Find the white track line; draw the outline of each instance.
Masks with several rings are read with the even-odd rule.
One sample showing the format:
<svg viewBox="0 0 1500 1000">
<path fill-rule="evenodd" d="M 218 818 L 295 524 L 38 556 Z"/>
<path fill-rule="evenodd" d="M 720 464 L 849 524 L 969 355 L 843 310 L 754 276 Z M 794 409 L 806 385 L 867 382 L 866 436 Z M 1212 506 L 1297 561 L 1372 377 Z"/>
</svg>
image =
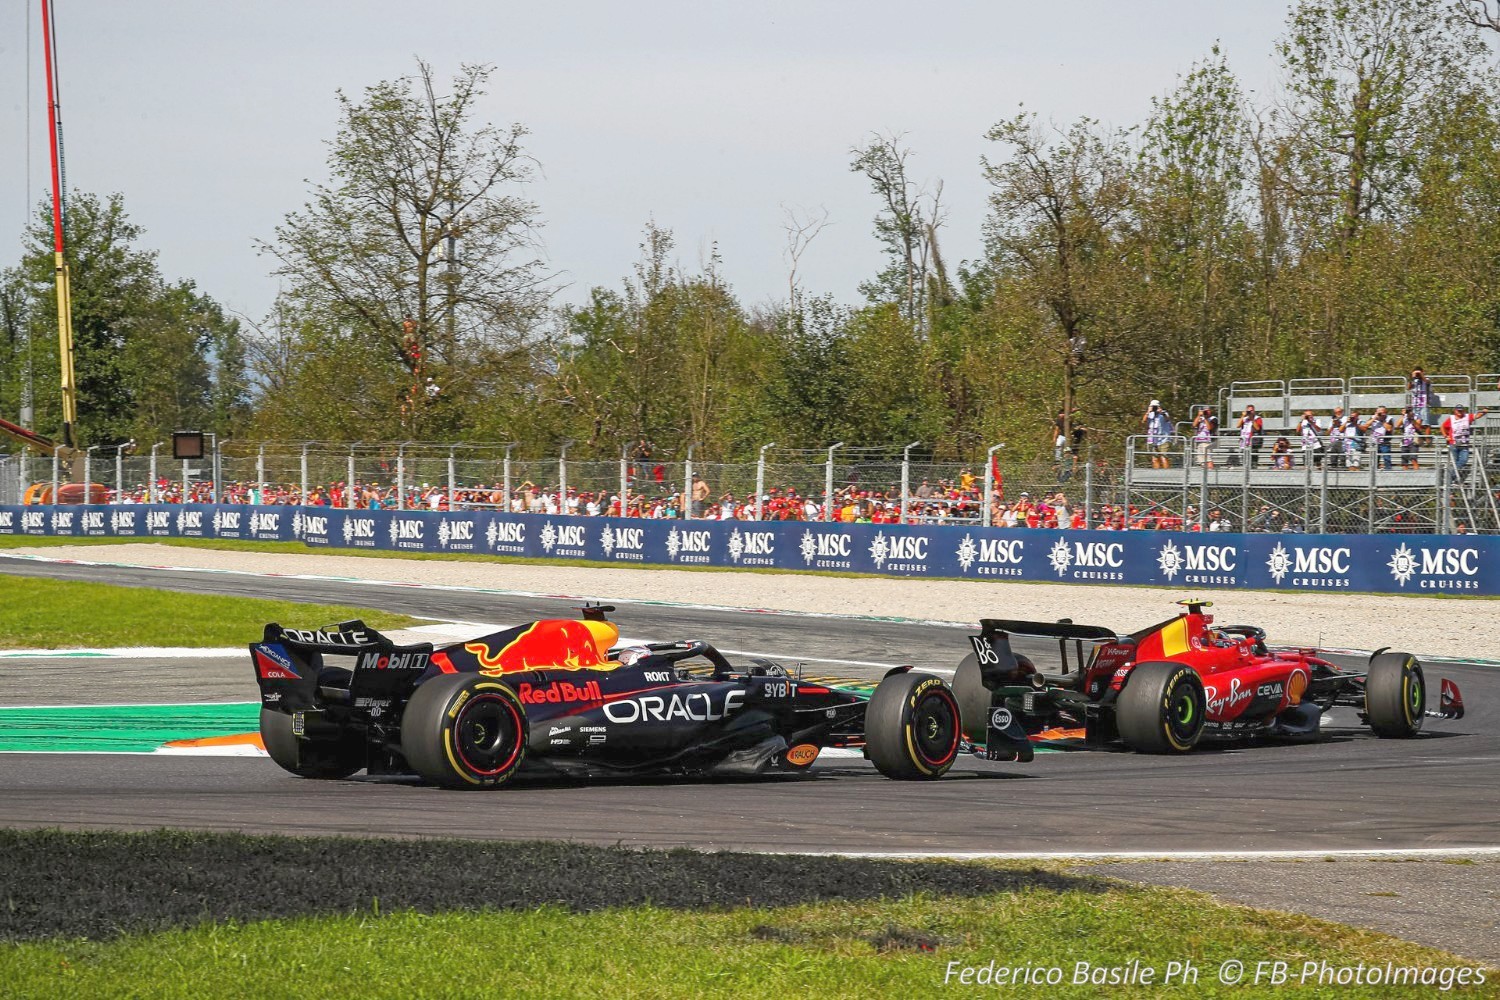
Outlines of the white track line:
<svg viewBox="0 0 1500 1000">
<path fill-rule="evenodd" d="M 1500 857 L 1500 845 L 1444 848 L 1414 848 L 1252 851 L 1171 851 L 1035 852 L 857 852 L 853 851 L 797 852 L 767 852 L 774 853 L 873 859 L 910 860 L 1018 860 L 1041 861 L 1318 861 L 1329 858 L 1340 860 L 1359 860 L 1489 857 Z"/>
</svg>

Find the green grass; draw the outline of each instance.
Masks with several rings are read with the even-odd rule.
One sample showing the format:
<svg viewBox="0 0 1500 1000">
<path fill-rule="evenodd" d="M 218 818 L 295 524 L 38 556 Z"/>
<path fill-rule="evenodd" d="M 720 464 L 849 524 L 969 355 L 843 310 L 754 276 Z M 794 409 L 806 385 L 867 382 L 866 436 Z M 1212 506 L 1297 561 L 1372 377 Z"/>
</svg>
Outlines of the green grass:
<svg viewBox="0 0 1500 1000">
<path fill-rule="evenodd" d="M 749 998 L 918 996 L 1153 997 L 1180 992 L 1159 983 L 1169 961 L 1191 960 L 1199 969 L 1197 983 L 1179 991 L 1186 996 L 1246 996 L 1261 990 L 1218 984 L 1220 963 L 1237 958 L 1253 976 L 1257 960 L 1281 960 L 1299 973 L 1303 962 L 1473 968 L 1476 963 L 1388 937 L 1323 921 L 1223 904 L 1189 891 L 1125 887 L 1105 893 L 1023 891 L 966 899 L 911 897 L 902 900 L 700 912 L 641 907 L 580 914 L 550 907 L 518 912 L 379 914 L 377 905 L 363 915 L 210 925 L 102 942 L 54 941 L 0 946 L 0 994 L 17 998 L 144 996 L 190 1000 L 217 997 L 547 997 Z M 943 984 L 950 963 L 983 967 L 993 960 L 997 966 L 1061 966 L 1064 984 L 1014 987 Z M 1077 962 L 1121 967 L 1134 960 L 1157 970 L 1157 983 L 1137 987 L 1073 984 Z M 1439 995 L 1434 987 L 1296 985 L 1275 988 L 1277 996 L 1397 997 Z M 1457 990 L 1454 995 L 1496 997 L 1494 971 L 1484 986 Z"/>
<path fill-rule="evenodd" d="M 403 628 L 418 621 L 408 616 L 369 609 L 258 599 L 194 594 L 91 583 L 0 575 L 0 606 L 5 610 L 0 630 L 0 648 L 39 648 L 151 646 L 218 647 L 240 646 L 260 636 L 264 624 L 271 621 L 324 624 L 358 618 L 378 629 Z"/>
</svg>

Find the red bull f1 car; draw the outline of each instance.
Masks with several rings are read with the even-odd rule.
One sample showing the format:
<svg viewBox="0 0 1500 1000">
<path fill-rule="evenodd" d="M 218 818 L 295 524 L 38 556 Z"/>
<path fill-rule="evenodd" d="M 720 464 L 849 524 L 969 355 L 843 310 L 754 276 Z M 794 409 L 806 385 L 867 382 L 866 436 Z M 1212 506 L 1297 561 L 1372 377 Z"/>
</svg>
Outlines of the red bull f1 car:
<svg viewBox="0 0 1500 1000">
<path fill-rule="evenodd" d="M 262 698 L 260 729 L 266 749 L 277 765 L 306 778 L 343 778 L 365 768 L 372 774 L 416 774 L 431 784 L 460 789 L 494 788 L 525 771 L 586 777 L 610 774 L 752 775 L 807 772 L 825 746 L 861 747 L 880 772 L 895 779 L 932 779 L 945 773 L 961 753 L 979 749 L 961 738 L 958 701 L 943 679 L 901 667 L 888 673 L 871 696 L 803 681 L 778 664 L 760 658 L 736 667 L 706 641 L 620 645 L 618 628 L 604 617 L 609 607 L 588 607 L 580 619 L 540 620 L 451 646 L 399 645 L 357 620 L 310 631 L 267 624 L 262 641 L 249 646 Z"/>
<path fill-rule="evenodd" d="M 1190 752 L 1201 740 L 1256 737 L 1308 742 L 1320 738 L 1322 715 L 1338 706 L 1352 707 L 1379 738 L 1417 737 L 1425 717 L 1463 718 L 1463 700 L 1455 683 L 1442 679 L 1438 711 L 1429 711 L 1423 666 L 1412 654 L 1381 649 L 1372 655 L 1365 670 L 1344 670 L 1311 649 L 1271 650 L 1262 629 L 1245 625 L 1215 625 L 1206 601 L 1182 601 L 1182 614 L 1127 636 L 1105 627 L 1059 623 L 983 619 L 980 635 L 969 638 L 973 649 L 955 671 L 954 686 L 966 735 L 1000 732 L 1010 748 L 1047 731 L 1080 731 L 1087 745 L 1121 744 L 1138 752 L 1166 754 Z M 1057 641 L 1062 670 L 1048 673 L 1011 648 L 1011 636 L 1039 637 Z"/>
</svg>

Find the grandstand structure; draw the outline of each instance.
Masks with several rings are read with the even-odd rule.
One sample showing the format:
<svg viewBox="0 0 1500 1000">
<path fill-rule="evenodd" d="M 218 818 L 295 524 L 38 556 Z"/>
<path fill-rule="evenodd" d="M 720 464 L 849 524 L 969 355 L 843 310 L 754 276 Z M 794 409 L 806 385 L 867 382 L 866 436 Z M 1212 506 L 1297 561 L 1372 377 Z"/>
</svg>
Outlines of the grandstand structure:
<svg viewBox="0 0 1500 1000">
<path fill-rule="evenodd" d="M 1366 420 L 1382 405 L 1398 425 L 1409 400 L 1407 378 L 1395 375 L 1236 381 L 1218 391 L 1216 402 L 1192 405 L 1190 415 L 1206 407 L 1218 416 L 1221 428 L 1206 448 L 1195 443 L 1192 421 L 1179 421 L 1165 447 L 1135 435 L 1127 440 L 1124 486 L 1128 504 L 1139 509 L 1165 509 L 1204 526 L 1218 519 L 1250 531 L 1495 533 L 1500 526 L 1500 373 L 1432 376 L 1428 432 L 1420 437 L 1415 455 L 1403 462 L 1400 431 L 1388 438 L 1389 453 L 1377 453 L 1368 440 L 1353 454 L 1335 453 L 1328 445 L 1327 431 L 1336 407 Z M 1475 423 L 1468 463 L 1457 462 L 1440 429 L 1442 419 L 1461 403 L 1472 413 L 1488 409 L 1493 415 Z M 1243 445 L 1237 422 L 1250 404 L 1263 422 L 1262 446 L 1252 452 Z M 1298 429 L 1303 415 L 1311 410 L 1322 428 L 1322 449 L 1306 449 Z M 1274 454 L 1277 440 L 1285 438 L 1285 455 Z"/>
</svg>

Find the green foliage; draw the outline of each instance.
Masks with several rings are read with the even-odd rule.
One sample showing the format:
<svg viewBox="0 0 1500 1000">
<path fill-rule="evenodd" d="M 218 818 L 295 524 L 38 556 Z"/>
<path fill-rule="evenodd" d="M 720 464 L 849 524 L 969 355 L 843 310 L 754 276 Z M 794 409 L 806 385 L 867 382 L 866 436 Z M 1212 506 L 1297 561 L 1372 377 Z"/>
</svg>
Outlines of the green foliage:
<svg viewBox="0 0 1500 1000">
<path fill-rule="evenodd" d="M 72 313 L 79 401 L 79 440 L 86 445 L 161 440 L 174 429 L 200 428 L 224 435 L 238 433 L 249 404 L 240 327 L 214 300 L 198 292 L 191 281 L 167 282 L 158 271 L 155 253 L 139 248 L 143 230 L 129 219 L 120 194 L 103 199 L 84 191 L 69 196 L 65 233 L 73 302 Z M 44 205 L 32 221 L 20 265 L 0 276 L 0 397 L 7 414 L 19 413 L 24 375 L 29 362 L 34 388 L 37 430 L 46 435 L 58 435 L 61 422 L 53 236 L 50 207 Z"/>
</svg>

